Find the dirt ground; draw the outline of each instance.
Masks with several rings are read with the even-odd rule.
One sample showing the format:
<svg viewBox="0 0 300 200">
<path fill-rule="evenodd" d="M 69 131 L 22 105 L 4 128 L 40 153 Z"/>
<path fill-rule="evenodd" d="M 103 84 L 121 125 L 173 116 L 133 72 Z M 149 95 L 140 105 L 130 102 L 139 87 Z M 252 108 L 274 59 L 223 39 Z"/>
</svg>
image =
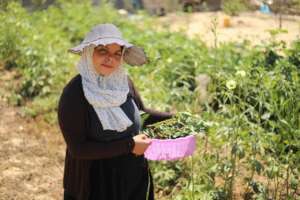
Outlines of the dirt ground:
<svg viewBox="0 0 300 200">
<path fill-rule="evenodd" d="M 173 13 L 161 18 L 160 21 L 166 28 L 168 25 L 171 30 L 175 31 L 184 30 L 189 37 L 194 37 L 199 38 L 210 46 L 214 44 L 214 35 L 212 33 L 213 22 L 215 18 L 217 23 L 216 29 L 217 33 L 217 42 L 240 41 L 245 39 L 249 40 L 254 44 L 258 44 L 266 42 L 270 37 L 268 30 L 274 29 L 279 27 L 279 20 L 278 16 L 272 14 L 268 15 L 257 12 L 246 13 L 242 13 L 238 16 L 229 17 L 222 12 L 201 12 L 203 13 L 179 14 Z M 300 16 L 283 16 L 282 28 L 288 32 L 284 33 L 278 35 L 277 39 L 285 41 L 289 43 L 299 37 L 300 37 Z M 226 20 L 228 21 L 229 18 L 229 26 L 226 27 Z"/>
<path fill-rule="evenodd" d="M 21 107 L 13 107 L 8 105 L 6 99 L 8 88 L 13 79 L 14 73 L 0 70 L 0 121 L 0 200 L 55 200 L 62 199 L 62 180 L 65 146 L 62 138 L 59 134 L 57 126 L 51 126 L 44 123 L 37 119 L 30 119 L 22 117 Z"/>
</svg>

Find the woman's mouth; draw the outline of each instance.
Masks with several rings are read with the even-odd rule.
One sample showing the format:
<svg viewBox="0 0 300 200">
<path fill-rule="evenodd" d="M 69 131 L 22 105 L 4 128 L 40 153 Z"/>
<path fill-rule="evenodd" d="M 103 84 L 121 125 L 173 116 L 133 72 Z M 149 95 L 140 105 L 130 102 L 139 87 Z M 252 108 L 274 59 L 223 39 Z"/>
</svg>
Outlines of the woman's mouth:
<svg viewBox="0 0 300 200">
<path fill-rule="evenodd" d="M 112 68 L 114 67 L 109 65 L 103 64 L 102 65 L 103 67 L 108 68 Z"/>
</svg>

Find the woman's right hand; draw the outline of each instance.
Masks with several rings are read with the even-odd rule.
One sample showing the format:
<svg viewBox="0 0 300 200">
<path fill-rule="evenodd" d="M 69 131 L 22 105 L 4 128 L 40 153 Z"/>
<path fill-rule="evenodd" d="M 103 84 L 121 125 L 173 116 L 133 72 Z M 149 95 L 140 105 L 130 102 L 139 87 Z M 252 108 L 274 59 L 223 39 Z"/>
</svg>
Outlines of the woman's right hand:
<svg viewBox="0 0 300 200">
<path fill-rule="evenodd" d="M 151 143 L 150 137 L 149 139 L 145 134 L 139 134 L 133 137 L 134 143 L 135 141 L 134 147 L 132 151 L 132 153 L 136 155 L 140 155 L 144 154 L 144 153 L 148 147 Z"/>
</svg>

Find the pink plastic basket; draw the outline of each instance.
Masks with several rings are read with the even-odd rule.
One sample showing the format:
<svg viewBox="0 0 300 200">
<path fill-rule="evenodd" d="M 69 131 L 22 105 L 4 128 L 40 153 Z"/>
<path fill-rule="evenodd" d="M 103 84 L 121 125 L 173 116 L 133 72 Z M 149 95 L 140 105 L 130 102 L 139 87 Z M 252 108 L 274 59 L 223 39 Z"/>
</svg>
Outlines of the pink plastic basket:
<svg viewBox="0 0 300 200">
<path fill-rule="evenodd" d="M 149 160 L 175 160 L 186 157 L 192 155 L 195 150 L 196 146 L 196 139 L 195 135 L 189 135 L 189 136 L 173 139 L 152 139 L 152 143 L 151 144 L 146 151 L 144 155 Z"/>
</svg>

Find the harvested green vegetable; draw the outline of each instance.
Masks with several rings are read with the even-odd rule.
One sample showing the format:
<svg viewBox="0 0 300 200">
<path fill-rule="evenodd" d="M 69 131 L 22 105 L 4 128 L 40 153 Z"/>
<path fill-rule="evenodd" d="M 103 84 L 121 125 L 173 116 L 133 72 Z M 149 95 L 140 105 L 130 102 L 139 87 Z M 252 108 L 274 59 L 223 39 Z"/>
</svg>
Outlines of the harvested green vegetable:
<svg viewBox="0 0 300 200">
<path fill-rule="evenodd" d="M 152 125 L 147 126 L 145 130 L 144 129 L 144 133 L 148 135 L 152 138 L 163 139 L 173 139 L 190 135 L 205 131 L 207 127 L 205 121 L 202 119 L 197 115 L 193 115 L 190 113 L 186 112 L 182 112 L 177 114 L 172 118 Z"/>
</svg>

